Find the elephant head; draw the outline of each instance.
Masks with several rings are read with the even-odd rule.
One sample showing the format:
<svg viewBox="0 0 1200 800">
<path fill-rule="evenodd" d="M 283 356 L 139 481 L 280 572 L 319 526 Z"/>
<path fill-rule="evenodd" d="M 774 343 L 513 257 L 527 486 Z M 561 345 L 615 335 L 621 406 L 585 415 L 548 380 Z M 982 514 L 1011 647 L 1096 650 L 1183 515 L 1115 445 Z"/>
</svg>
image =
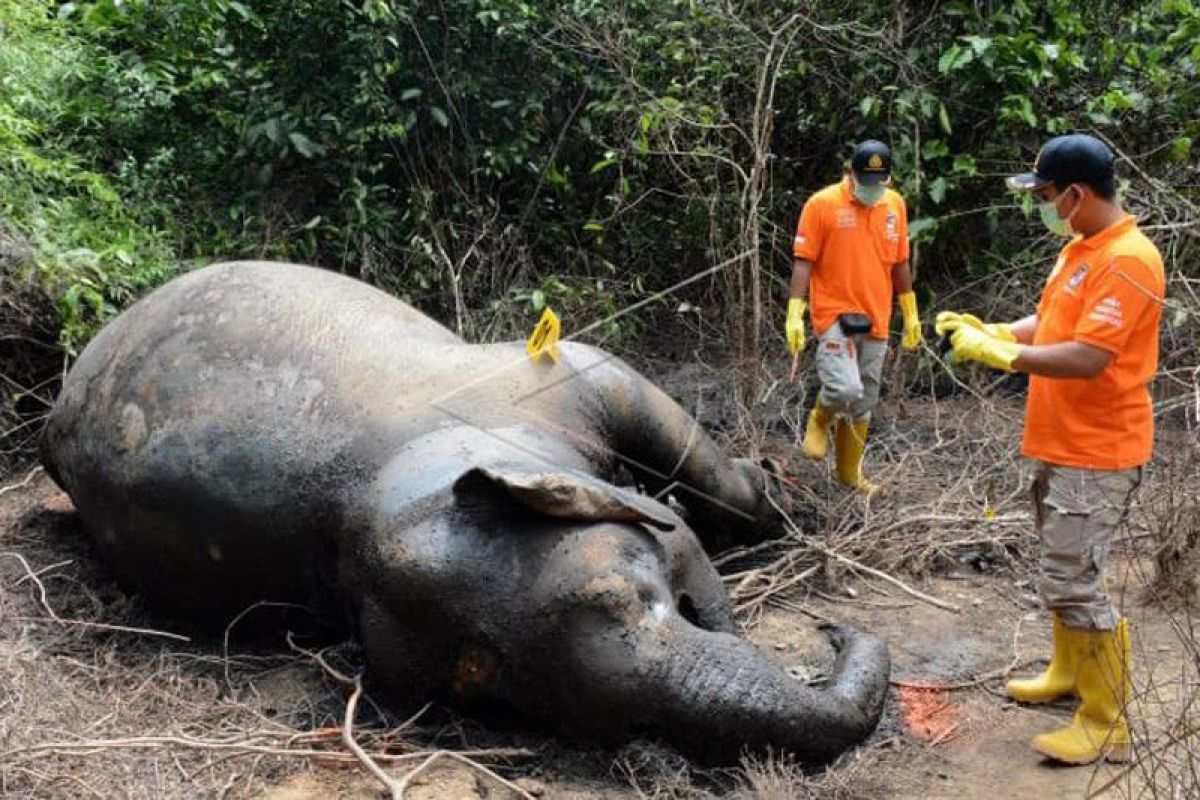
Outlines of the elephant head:
<svg viewBox="0 0 1200 800">
<path fill-rule="evenodd" d="M 461 507 L 489 507 L 482 522 L 540 541 L 538 567 L 526 574 L 532 579 L 514 590 L 539 613 L 533 622 L 517 608 L 501 612 L 528 627 L 518 651 L 500 659 L 518 665 L 495 690 L 512 704 L 567 731 L 612 740 L 641 735 L 659 738 L 713 761 L 730 761 L 743 749 L 783 748 L 810 762 L 826 761 L 866 738 L 878 722 L 887 692 L 889 661 L 884 642 L 843 625 L 827 628 L 838 654 L 830 681 L 821 689 L 802 684 L 739 635 L 721 580 L 691 530 L 665 505 L 586 475 L 541 473 L 505 468 L 471 470 L 456 483 L 455 494 Z"/>
</svg>

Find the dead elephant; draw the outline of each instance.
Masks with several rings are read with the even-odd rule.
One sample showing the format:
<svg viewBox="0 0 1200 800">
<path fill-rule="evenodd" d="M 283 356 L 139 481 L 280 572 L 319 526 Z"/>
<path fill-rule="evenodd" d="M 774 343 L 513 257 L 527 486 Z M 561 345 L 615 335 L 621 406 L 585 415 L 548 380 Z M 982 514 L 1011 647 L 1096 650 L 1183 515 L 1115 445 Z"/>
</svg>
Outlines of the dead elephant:
<svg viewBox="0 0 1200 800">
<path fill-rule="evenodd" d="M 104 327 L 69 372 L 46 429 L 43 462 L 74 502 L 99 552 L 123 585 L 163 607 L 196 615 L 232 614 L 259 600 L 300 602 L 344 612 L 365 649 L 369 678 L 400 702 L 440 697 L 462 708 L 499 704 L 563 731 L 614 740 L 648 734 L 719 760 L 735 758 L 742 747 L 788 749 L 807 761 L 825 761 L 865 738 L 880 719 L 890 664 L 882 641 L 844 626 L 830 630 L 839 656 L 827 688 L 800 685 L 738 635 L 724 589 L 699 540 L 762 533 L 776 524 L 759 467 L 729 459 L 677 404 L 622 362 L 593 347 L 564 343 L 560 363 L 531 363 L 519 343 L 473 345 L 381 291 L 335 273 L 293 265 L 247 262 L 216 265 L 181 276 L 150 294 Z M 652 493 L 670 489 L 687 509 L 691 527 L 662 502 L 611 484 L 621 464 Z"/>
</svg>

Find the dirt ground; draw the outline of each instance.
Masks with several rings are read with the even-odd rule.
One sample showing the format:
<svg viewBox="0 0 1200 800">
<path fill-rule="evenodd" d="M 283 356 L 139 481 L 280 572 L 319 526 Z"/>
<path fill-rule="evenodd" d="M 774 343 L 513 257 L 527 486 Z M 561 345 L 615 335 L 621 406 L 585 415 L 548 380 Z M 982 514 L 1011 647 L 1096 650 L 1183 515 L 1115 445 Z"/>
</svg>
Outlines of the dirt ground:
<svg viewBox="0 0 1200 800">
<path fill-rule="evenodd" d="M 470 750 L 470 764 L 442 754 L 412 781 L 406 798 L 503 798 L 520 796 L 478 768 L 484 765 L 532 796 L 559 798 L 723 797 L 964 798 L 1086 797 L 1183 797 L 1200 783 L 1188 748 L 1163 748 L 1175 731 L 1196 730 L 1197 662 L 1190 610 L 1167 610 L 1139 599 L 1154 572 L 1135 528 L 1116 549 L 1109 585 L 1131 621 L 1136 666 L 1133 716 L 1139 761 L 1132 766 L 1055 767 L 1027 747 L 1032 735 L 1068 721 L 1072 703 L 1033 708 L 1007 702 L 999 690 L 1008 671 L 1036 669 L 1049 651 L 1050 625 L 1033 592 L 1028 568 L 965 558 L 919 577 L 896 571 L 896 579 L 959 610 L 940 609 L 865 571 L 851 570 L 799 585 L 742 611 L 749 637 L 802 678 L 819 675 L 832 656 L 815 623 L 824 617 L 847 620 L 885 636 L 892 650 L 894 685 L 885 718 L 871 739 L 827 770 L 802 772 L 777 757 L 725 771 L 699 769 L 665 748 L 640 743 L 610 751 L 562 741 L 516 724 L 486 725 L 434 708 L 411 725 L 365 696 L 355 721 L 360 743 L 370 751 L 407 759 L 389 767 L 397 777 L 441 750 Z M 201 635 L 143 608 L 113 585 L 91 553 L 68 500 L 45 475 L 35 471 L 0 479 L 0 795 L 7 797 L 152 797 L 365 798 L 381 796 L 381 787 L 337 741 L 349 691 L 308 655 L 287 646 L 279 625 Z M 1028 521 L 1023 497 L 1010 493 L 984 507 L 1019 538 Z M 331 666 L 354 667 L 354 648 L 334 643 L 324 656 Z M 799 478 L 820 484 L 819 467 L 810 464 Z M 309 652 L 329 643 L 315 637 L 297 642 Z M 950 687 L 936 692 L 911 688 L 926 685 Z"/>
</svg>

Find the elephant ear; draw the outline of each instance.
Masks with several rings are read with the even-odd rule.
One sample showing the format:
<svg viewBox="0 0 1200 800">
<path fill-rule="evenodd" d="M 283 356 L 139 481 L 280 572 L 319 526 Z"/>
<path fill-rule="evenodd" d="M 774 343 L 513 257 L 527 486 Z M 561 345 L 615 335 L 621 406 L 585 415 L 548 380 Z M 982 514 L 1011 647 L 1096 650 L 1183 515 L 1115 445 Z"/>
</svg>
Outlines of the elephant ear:
<svg viewBox="0 0 1200 800">
<path fill-rule="evenodd" d="M 499 491 L 526 508 L 551 517 L 580 521 L 604 521 L 646 524 L 662 530 L 670 530 L 678 525 L 678 519 L 657 501 L 634 492 L 618 488 L 598 479 L 578 473 L 531 472 L 507 467 L 491 466 L 473 468 L 458 478 L 454 486 L 455 495 L 466 497 L 482 492 Z"/>
</svg>

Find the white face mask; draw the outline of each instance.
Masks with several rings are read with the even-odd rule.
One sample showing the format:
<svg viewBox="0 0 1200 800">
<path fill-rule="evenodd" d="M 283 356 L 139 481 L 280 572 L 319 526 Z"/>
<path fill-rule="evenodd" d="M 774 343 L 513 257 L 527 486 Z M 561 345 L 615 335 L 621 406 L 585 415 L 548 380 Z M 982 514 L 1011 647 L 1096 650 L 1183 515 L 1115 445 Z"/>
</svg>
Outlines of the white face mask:
<svg viewBox="0 0 1200 800">
<path fill-rule="evenodd" d="M 853 191 L 853 196 L 862 204 L 869 207 L 873 206 L 880 202 L 884 196 L 886 189 L 886 184 L 866 185 L 861 184 L 857 179 L 852 177 Z"/>
</svg>

